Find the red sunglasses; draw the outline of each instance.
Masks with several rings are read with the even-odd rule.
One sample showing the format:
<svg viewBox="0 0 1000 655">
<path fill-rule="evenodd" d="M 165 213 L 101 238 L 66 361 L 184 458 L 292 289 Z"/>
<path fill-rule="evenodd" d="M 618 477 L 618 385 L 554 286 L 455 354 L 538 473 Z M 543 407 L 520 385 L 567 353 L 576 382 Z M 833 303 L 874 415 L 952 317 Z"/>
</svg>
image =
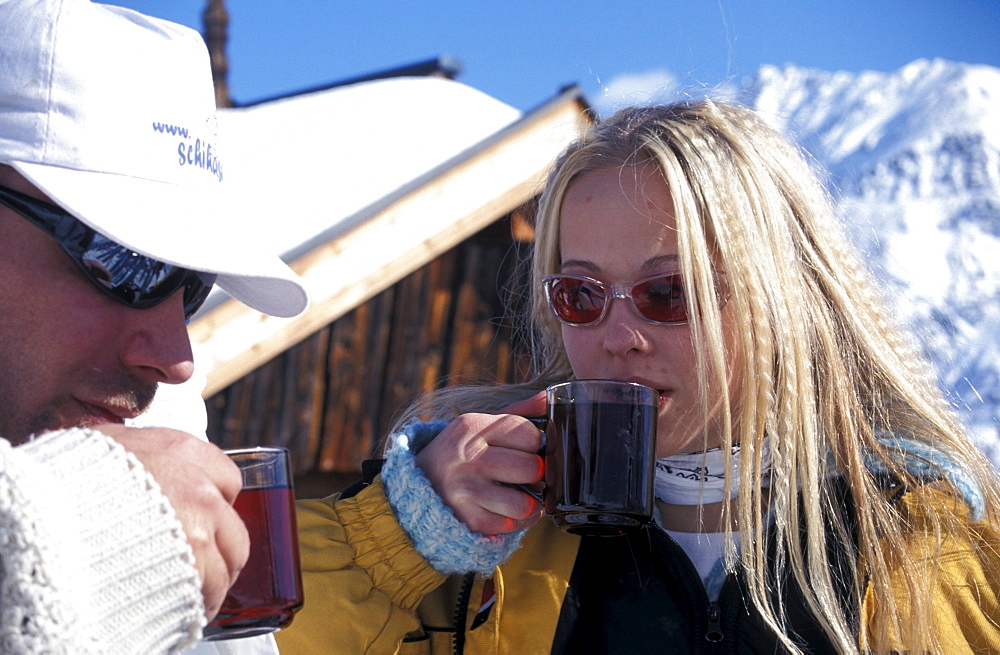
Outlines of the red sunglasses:
<svg viewBox="0 0 1000 655">
<path fill-rule="evenodd" d="M 627 299 L 636 313 L 648 322 L 656 324 L 681 324 L 689 322 L 682 275 L 678 272 L 653 276 L 629 283 L 607 283 L 586 276 L 570 275 L 553 275 L 545 277 L 542 281 L 546 296 L 555 315 L 563 324 L 574 326 L 590 326 L 598 324 L 607 313 L 613 298 Z"/>
</svg>

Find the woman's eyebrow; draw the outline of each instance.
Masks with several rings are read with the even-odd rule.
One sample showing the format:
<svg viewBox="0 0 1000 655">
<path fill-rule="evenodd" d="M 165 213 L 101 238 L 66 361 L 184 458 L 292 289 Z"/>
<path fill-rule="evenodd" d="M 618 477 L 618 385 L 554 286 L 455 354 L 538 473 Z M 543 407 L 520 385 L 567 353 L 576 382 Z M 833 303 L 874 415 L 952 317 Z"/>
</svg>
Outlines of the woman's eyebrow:
<svg viewBox="0 0 1000 655">
<path fill-rule="evenodd" d="M 592 262 L 585 260 L 567 260 L 560 263 L 559 270 L 563 270 L 567 268 L 580 268 L 595 272 L 600 269 Z"/>
<path fill-rule="evenodd" d="M 646 271 L 655 269 L 667 263 L 674 264 L 679 260 L 679 255 L 675 254 L 664 255 L 656 256 L 646 261 L 640 266 L 640 270 Z M 580 268 L 595 273 L 601 270 L 599 266 L 588 260 L 581 260 L 574 259 L 561 262 L 559 269 L 561 271 L 567 268 Z"/>
<path fill-rule="evenodd" d="M 679 261 L 679 255 L 675 254 L 668 255 L 663 255 L 654 257 L 644 262 L 640 268 L 644 270 L 648 270 L 657 268 L 662 265 L 668 263 L 674 264 Z"/>
</svg>

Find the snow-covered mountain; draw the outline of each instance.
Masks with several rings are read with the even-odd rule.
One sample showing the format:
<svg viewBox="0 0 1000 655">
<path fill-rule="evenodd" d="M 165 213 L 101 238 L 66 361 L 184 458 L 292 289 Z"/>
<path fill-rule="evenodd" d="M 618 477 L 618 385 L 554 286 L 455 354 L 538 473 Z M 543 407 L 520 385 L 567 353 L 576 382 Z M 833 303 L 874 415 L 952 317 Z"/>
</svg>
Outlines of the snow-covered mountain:
<svg viewBox="0 0 1000 655">
<path fill-rule="evenodd" d="M 763 67 L 747 85 L 743 99 L 804 146 L 830 174 L 830 181 L 841 212 L 877 272 L 887 280 L 886 287 L 902 319 L 916 332 L 942 380 L 982 447 L 1000 468 L 1000 69 L 938 60 L 918 60 L 895 72 L 834 73 L 793 67 Z"/>
</svg>

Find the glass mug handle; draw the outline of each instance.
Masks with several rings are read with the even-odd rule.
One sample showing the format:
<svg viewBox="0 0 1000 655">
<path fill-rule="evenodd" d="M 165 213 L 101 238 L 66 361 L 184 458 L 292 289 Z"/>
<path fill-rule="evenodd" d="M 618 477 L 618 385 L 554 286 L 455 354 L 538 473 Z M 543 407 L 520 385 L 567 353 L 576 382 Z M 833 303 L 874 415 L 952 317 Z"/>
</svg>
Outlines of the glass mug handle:
<svg viewBox="0 0 1000 655">
<path fill-rule="evenodd" d="M 546 447 L 546 442 L 547 438 L 546 431 L 548 423 L 548 417 L 544 416 L 538 417 L 525 417 L 542 432 L 541 448 L 535 453 L 542 457 L 544 462 Z M 517 489 L 525 493 L 540 503 L 544 505 L 545 501 L 543 491 L 529 485 L 518 483 L 501 483 L 502 485 Z"/>
</svg>

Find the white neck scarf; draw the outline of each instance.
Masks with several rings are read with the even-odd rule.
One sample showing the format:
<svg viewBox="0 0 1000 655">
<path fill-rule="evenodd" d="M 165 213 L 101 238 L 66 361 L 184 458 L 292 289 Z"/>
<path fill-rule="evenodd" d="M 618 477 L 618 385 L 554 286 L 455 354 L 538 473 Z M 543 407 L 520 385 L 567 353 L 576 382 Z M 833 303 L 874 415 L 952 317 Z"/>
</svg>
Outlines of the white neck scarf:
<svg viewBox="0 0 1000 655">
<path fill-rule="evenodd" d="M 720 447 L 705 451 L 693 453 L 680 453 L 656 460 L 655 469 L 654 494 L 657 500 L 676 505 L 696 505 L 720 502 L 724 500 L 726 474 L 724 452 Z M 740 482 L 739 470 L 740 446 L 735 444 L 732 448 L 730 498 L 735 497 L 739 494 Z M 767 485 L 771 462 L 767 438 L 762 442 L 762 484 Z"/>
</svg>

